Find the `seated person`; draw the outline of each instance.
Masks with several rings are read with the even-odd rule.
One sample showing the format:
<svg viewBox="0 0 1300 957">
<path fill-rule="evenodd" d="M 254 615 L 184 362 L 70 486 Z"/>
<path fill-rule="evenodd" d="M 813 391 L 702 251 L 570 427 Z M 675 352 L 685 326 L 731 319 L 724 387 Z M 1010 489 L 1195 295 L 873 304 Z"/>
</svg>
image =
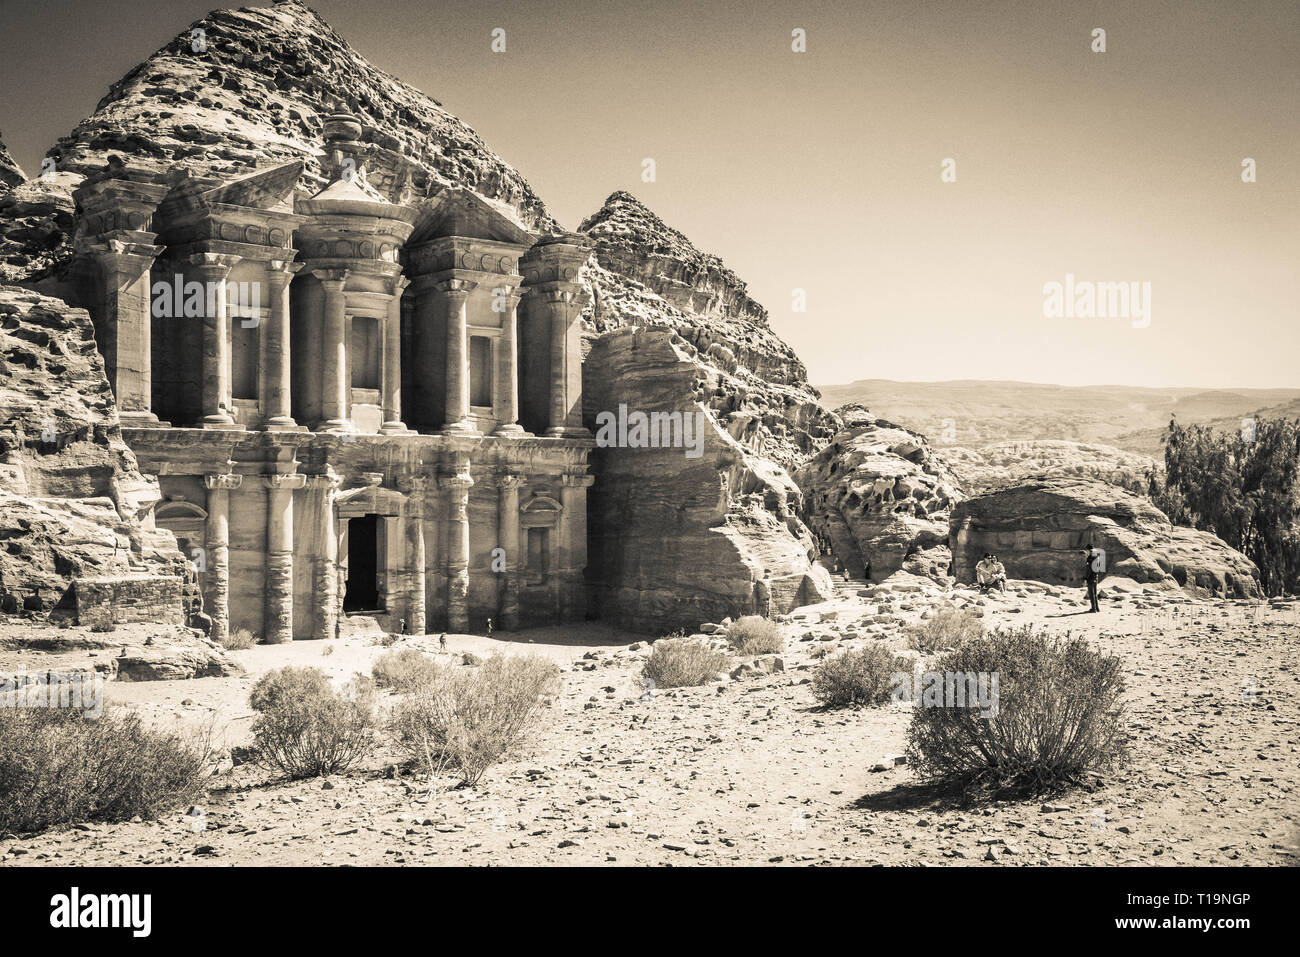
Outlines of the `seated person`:
<svg viewBox="0 0 1300 957">
<path fill-rule="evenodd" d="M 987 591 L 991 584 L 992 580 L 992 555 L 986 552 L 975 568 L 976 572 L 976 582 L 981 592 Z"/>
<path fill-rule="evenodd" d="M 989 585 L 990 589 L 995 588 L 1005 593 L 1006 589 L 1007 577 L 1005 568 L 996 556 L 991 556 L 991 563 Z"/>
</svg>

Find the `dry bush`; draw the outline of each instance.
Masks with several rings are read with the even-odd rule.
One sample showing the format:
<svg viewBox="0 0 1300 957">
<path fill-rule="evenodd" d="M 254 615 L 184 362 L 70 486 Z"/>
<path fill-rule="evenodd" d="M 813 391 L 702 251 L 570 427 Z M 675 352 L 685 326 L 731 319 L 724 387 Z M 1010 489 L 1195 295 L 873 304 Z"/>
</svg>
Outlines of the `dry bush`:
<svg viewBox="0 0 1300 957">
<path fill-rule="evenodd" d="M 552 661 L 538 656 L 492 656 L 476 669 L 436 663 L 428 682 L 402 700 L 395 709 L 391 729 L 395 743 L 430 778 L 446 767 L 457 769 L 463 786 L 475 786 L 490 767 L 519 747 L 537 723 L 550 697 L 559 690 L 559 669 Z"/>
<path fill-rule="evenodd" d="M 872 644 L 856 650 L 850 650 L 824 659 L 814 668 L 812 680 L 813 695 L 827 708 L 868 707 L 883 704 L 890 700 L 894 684 L 894 674 L 901 672 L 910 673 L 910 663 L 891 652 L 882 644 Z"/>
<path fill-rule="evenodd" d="M 657 640 L 652 646 L 652 650 L 643 667 L 643 675 L 660 688 L 696 686 L 715 680 L 719 673 L 725 672 L 730 662 L 728 654 L 714 648 L 706 641 L 677 633 Z"/>
<path fill-rule="evenodd" d="M 136 712 L 111 707 L 95 718 L 75 709 L 17 707 L 0 709 L 0 833 L 34 831 L 69 823 L 126 821 L 138 815 L 146 819 L 198 801 L 204 792 L 204 783 L 211 771 L 207 738 L 153 730 L 143 726 Z"/>
<path fill-rule="evenodd" d="M 399 694 L 409 694 L 430 683 L 438 674 L 438 666 L 435 660 L 416 649 L 408 647 L 385 652 L 376 660 L 372 670 L 372 675 L 378 687 L 390 689 Z"/>
<path fill-rule="evenodd" d="M 733 650 L 742 655 L 753 655 L 779 653 L 784 650 L 784 641 L 779 628 L 775 623 L 761 616 L 742 616 L 727 629 L 726 637 Z"/>
<path fill-rule="evenodd" d="M 221 643 L 222 647 L 228 650 L 244 650 L 252 647 L 258 642 L 258 638 L 247 628 L 237 628 L 230 631 Z"/>
<path fill-rule="evenodd" d="M 984 628 L 982 620 L 969 609 L 960 609 L 946 604 L 937 608 L 932 616 L 907 627 L 906 632 L 909 647 L 924 654 L 931 654 L 949 648 L 956 648 L 966 641 L 983 636 Z"/>
<path fill-rule="evenodd" d="M 286 667 L 265 673 L 250 693 L 250 704 L 259 714 L 253 726 L 255 760 L 263 768 L 280 772 L 293 779 L 345 772 L 372 752 L 378 723 L 373 682 L 360 674 L 341 690 L 334 690 L 326 673 L 311 667 Z"/>
<path fill-rule="evenodd" d="M 970 792 L 1001 795 L 1049 793 L 1079 783 L 1127 760 L 1125 712 L 1120 699 L 1124 689 L 1120 659 L 1096 651 L 1081 639 L 1057 639 L 1026 626 L 998 631 L 965 644 L 940 658 L 933 670 L 944 673 L 998 675 L 997 707 L 991 716 L 982 716 L 980 706 L 916 707 L 908 733 L 908 761 L 922 780 L 959 786 Z"/>
</svg>

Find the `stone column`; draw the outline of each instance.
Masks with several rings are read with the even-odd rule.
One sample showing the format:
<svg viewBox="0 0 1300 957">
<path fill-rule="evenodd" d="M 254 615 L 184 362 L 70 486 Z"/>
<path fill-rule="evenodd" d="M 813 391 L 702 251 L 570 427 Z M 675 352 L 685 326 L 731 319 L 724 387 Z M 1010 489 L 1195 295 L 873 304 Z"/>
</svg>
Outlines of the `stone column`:
<svg viewBox="0 0 1300 957">
<path fill-rule="evenodd" d="M 517 324 L 517 308 L 523 294 L 522 288 L 516 287 L 506 296 L 506 310 L 503 317 L 497 353 L 498 362 L 495 379 L 497 395 L 496 410 L 500 423 L 495 430 L 495 434 L 508 435 L 521 435 L 525 431 L 517 423 L 519 410 L 517 361 L 518 351 Z"/>
<path fill-rule="evenodd" d="M 230 272 L 240 260 L 238 256 L 201 253 L 187 259 L 193 271 L 205 285 L 206 305 L 203 323 L 202 368 L 202 424 L 204 428 L 230 428 L 233 424 L 231 390 L 230 330 L 227 314 L 227 300 L 226 281 Z"/>
<path fill-rule="evenodd" d="M 585 570 L 587 566 L 587 490 L 594 482 L 594 476 L 567 474 L 562 476 L 561 495 L 562 512 L 559 520 L 562 528 L 560 558 L 563 575 L 561 586 L 560 613 L 563 620 L 575 621 L 584 619 L 586 614 L 586 593 Z"/>
<path fill-rule="evenodd" d="M 385 322 L 383 340 L 383 361 L 382 423 L 380 431 L 386 434 L 412 434 L 402 420 L 401 319 L 401 307 L 403 292 L 410 283 L 409 279 L 399 276 L 393 279 L 393 292 Z"/>
<path fill-rule="evenodd" d="M 498 618 L 503 628 L 516 629 L 519 625 L 519 490 L 523 483 L 523 477 L 517 474 L 506 473 L 497 476 L 498 498 L 498 545 L 504 552 L 504 570 L 498 573 L 500 577 Z"/>
<path fill-rule="evenodd" d="M 426 550 L 424 530 L 424 497 L 428 487 L 428 480 L 422 476 L 414 476 L 407 480 L 403 489 L 407 496 L 406 535 L 409 545 L 409 588 L 407 606 L 407 626 L 409 634 L 419 635 L 427 633 L 426 598 Z"/>
<path fill-rule="evenodd" d="M 447 607 L 448 611 L 448 630 L 462 632 L 468 631 L 468 599 L 470 546 L 468 512 L 469 490 L 474 483 L 469 471 L 469 460 L 457 461 L 455 474 L 441 476 L 440 484 L 448 490 L 447 533 L 445 547 L 448 587 Z"/>
<path fill-rule="evenodd" d="M 151 309 L 150 268 L 163 247 L 145 244 L 110 241 L 95 253 L 102 285 L 100 327 L 106 341 L 100 344 L 105 355 L 105 369 L 114 392 L 122 425 L 156 425 L 158 420 L 151 410 Z"/>
<path fill-rule="evenodd" d="M 299 474 L 276 474 L 263 477 L 268 490 L 267 539 L 265 578 L 264 641 L 272 644 L 293 641 L 294 578 L 293 573 L 293 492 L 306 486 L 306 476 Z"/>
<path fill-rule="evenodd" d="M 312 613 L 312 638 L 331 640 L 337 637 L 339 605 L 337 558 L 338 543 L 335 529 L 334 508 L 335 494 L 340 484 L 340 477 L 329 470 L 324 474 L 308 476 L 307 485 L 316 493 L 314 505 L 316 522 L 315 537 L 319 539 L 319 549 L 313 560 L 312 576 L 314 603 Z"/>
<path fill-rule="evenodd" d="M 203 476 L 207 490 L 206 557 L 206 571 L 205 608 L 212 621 L 211 639 L 222 643 L 229 635 L 229 491 L 240 487 L 242 475 L 230 473 L 213 473 Z"/>
<path fill-rule="evenodd" d="M 324 310 L 321 363 L 322 387 L 322 421 L 319 428 L 323 431 L 352 431 L 352 425 L 348 417 L 349 407 L 350 382 L 348 378 L 348 352 L 346 304 L 344 288 L 350 270 L 342 268 L 316 268 L 314 273 L 320 281 L 324 291 Z"/>
<path fill-rule="evenodd" d="M 468 338 L 466 305 L 470 293 L 477 284 L 466 280 L 449 279 L 436 284 L 435 289 L 443 301 L 447 316 L 446 385 L 446 408 L 444 432 L 466 432 L 474 430 L 468 420 L 469 402 Z"/>
<path fill-rule="evenodd" d="M 291 386 L 291 345 L 289 291 L 293 276 L 303 268 L 303 264 L 284 261 L 268 262 L 268 281 L 270 288 L 270 318 L 266 328 L 260 360 L 262 380 L 260 393 L 264 427 L 269 430 L 297 429 L 297 425 L 292 417 Z"/>
</svg>

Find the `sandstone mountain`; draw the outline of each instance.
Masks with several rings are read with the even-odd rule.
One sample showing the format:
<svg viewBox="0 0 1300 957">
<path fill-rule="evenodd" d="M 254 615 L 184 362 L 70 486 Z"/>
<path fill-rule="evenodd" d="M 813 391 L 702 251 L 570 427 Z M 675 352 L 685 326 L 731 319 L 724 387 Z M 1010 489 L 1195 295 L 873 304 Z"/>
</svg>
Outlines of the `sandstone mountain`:
<svg viewBox="0 0 1300 957">
<path fill-rule="evenodd" d="M 985 552 L 997 553 L 1011 578 L 1030 579 L 1056 584 L 1080 584 L 1084 572 L 1081 550 L 1091 545 L 1105 551 L 1105 574 L 1147 583 L 1162 583 L 1195 593 L 1234 597 L 1260 597 L 1259 573 L 1253 562 L 1209 533 L 1176 526 L 1147 500 L 1108 483 L 1091 479 L 1047 478 L 1002 487 L 964 500 L 952 510 L 950 543 L 955 574 L 959 581 L 974 580 L 974 566 Z"/>
<path fill-rule="evenodd" d="M 864 562 L 870 560 L 873 580 L 883 578 L 900 569 L 909 558 L 930 549 L 936 552 L 921 570 L 946 574 L 948 562 L 944 553 L 949 531 L 949 510 L 963 495 L 958 479 L 945 461 L 933 452 L 924 436 L 876 417 L 860 406 L 849 406 L 837 410 L 844 423 L 831 442 L 795 473 L 795 481 L 804 493 L 806 513 L 813 528 L 831 541 L 835 555 L 847 563 L 854 576 L 862 573 Z"/>
<path fill-rule="evenodd" d="M 182 621 L 182 583 L 186 564 L 170 533 L 154 529 L 150 511 L 158 498 L 157 481 L 141 474 L 131 450 L 124 443 L 114 402 L 87 312 L 28 290 L 0 286 L 0 542 L 0 594 L 12 596 L 20 605 L 33 588 L 43 592 L 45 609 L 62 599 L 75 617 L 93 617 L 100 597 L 135 607 L 129 618 L 162 622 Z"/>
<path fill-rule="evenodd" d="M 600 209 L 579 226 L 596 250 L 586 275 L 591 295 L 583 313 L 597 333 L 625 326 L 656 326 L 671 329 L 685 341 L 687 350 L 713 373 L 705 402 L 726 431 L 748 448 L 792 469 L 810 453 L 821 447 L 838 426 L 837 419 L 820 404 L 820 395 L 809 384 L 805 367 L 791 348 L 771 331 L 765 309 L 748 296 L 746 285 L 716 256 L 702 252 L 629 193 L 613 192 Z"/>
<path fill-rule="evenodd" d="M 547 229 L 554 225 L 544 206 L 519 173 L 489 150 L 477 134 L 431 98 L 377 68 L 358 54 L 314 12 L 297 0 L 283 0 L 269 7 L 219 10 L 194 23 L 111 87 L 94 112 L 48 152 L 57 162 L 59 193 L 70 201 L 71 191 L 88 175 L 107 168 L 110 155 L 122 158 L 131 172 L 161 175 L 182 166 L 199 178 L 232 179 L 254 168 L 302 159 L 304 188 L 324 186 L 320 148 L 322 119 L 339 101 L 363 120 L 363 139 L 369 144 L 364 186 L 394 200 L 417 201 L 451 185 L 470 187 L 483 196 L 509 204 L 526 227 Z M 64 243 L 51 251 L 5 249 L 9 280 L 26 279 L 63 264 L 71 250 L 65 230 Z"/>
</svg>

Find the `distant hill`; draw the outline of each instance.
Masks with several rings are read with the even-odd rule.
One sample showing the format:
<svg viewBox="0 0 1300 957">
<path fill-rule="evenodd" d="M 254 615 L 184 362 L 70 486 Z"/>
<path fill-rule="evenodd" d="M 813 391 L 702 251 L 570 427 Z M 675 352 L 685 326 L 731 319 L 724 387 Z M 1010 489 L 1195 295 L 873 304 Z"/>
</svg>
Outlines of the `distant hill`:
<svg viewBox="0 0 1300 957">
<path fill-rule="evenodd" d="M 1243 418 L 1254 416 L 1300 416 L 1300 389 L 1207 390 L 1194 388 L 1162 389 L 1107 385 L 1074 387 L 1005 381 L 902 382 L 874 379 L 845 384 L 819 386 L 826 407 L 833 409 L 850 402 L 860 402 L 875 414 L 925 434 L 938 449 L 946 445 L 976 448 L 1009 442 L 1053 440 L 1103 444 L 1163 459 L 1160 442 L 1173 412 L 1185 424 L 1208 424 L 1223 429 L 1239 429 Z"/>
</svg>

